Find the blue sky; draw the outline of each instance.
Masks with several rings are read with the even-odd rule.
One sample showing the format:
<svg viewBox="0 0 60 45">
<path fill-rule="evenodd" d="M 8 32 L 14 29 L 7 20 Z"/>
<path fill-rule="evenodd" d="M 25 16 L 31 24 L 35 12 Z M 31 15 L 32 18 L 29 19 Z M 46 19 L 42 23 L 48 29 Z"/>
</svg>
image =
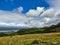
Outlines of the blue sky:
<svg viewBox="0 0 60 45">
<path fill-rule="evenodd" d="M 23 13 L 25 13 L 29 10 L 32 9 L 36 9 L 36 7 L 45 7 L 46 9 L 50 6 L 49 5 L 45 0 L 0 0 L 0 10 L 5 10 L 10 11 L 17 8 L 21 6 L 22 7 L 24 8 Z"/>
<path fill-rule="evenodd" d="M 31 27 L 42 27 L 47 26 L 54 25 L 60 22 L 60 0 L 0 0 L 0 27 L 6 27 L 4 28 L 11 27 L 9 28 L 14 27 L 12 28 L 16 27 L 14 28 L 20 28 L 20 27 L 24 28 Z"/>
</svg>

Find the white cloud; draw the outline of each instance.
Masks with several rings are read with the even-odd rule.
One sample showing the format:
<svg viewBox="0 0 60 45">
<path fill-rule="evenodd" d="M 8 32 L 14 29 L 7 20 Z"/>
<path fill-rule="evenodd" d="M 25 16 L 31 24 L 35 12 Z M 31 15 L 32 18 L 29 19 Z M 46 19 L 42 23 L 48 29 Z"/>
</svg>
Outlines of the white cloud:
<svg viewBox="0 0 60 45">
<path fill-rule="evenodd" d="M 13 10 L 12 12 L 18 13 L 21 14 L 23 10 L 23 7 L 20 6 L 19 8 Z"/>
<path fill-rule="evenodd" d="M 60 13 L 60 0 L 45 0 L 49 3 L 50 7 L 55 8 L 53 9 L 57 12 L 54 13 Z"/>
<path fill-rule="evenodd" d="M 0 27 L 20 27 L 18 28 L 23 27 L 28 27 L 30 26 L 20 23 L 16 24 L 15 22 L 8 23 L 2 22 L 0 22 Z"/>
<path fill-rule="evenodd" d="M 49 18 L 54 17 L 54 13 L 55 13 L 53 8 L 49 9 L 48 9 L 41 14 L 42 17 L 48 17 Z"/>
<path fill-rule="evenodd" d="M 49 4 L 51 7 L 56 8 L 54 9 L 58 11 L 59 9 L 60 11 L 60 0 L 46 0 Z"/>
<path fill-rule="evenodd" d="M 56 24 L 60 22 L 60 0 L 45 0 L 49 3 L 50 7 L 50 8 L 54 8 L 54 16 L 52 16 L 52 17 L 48 23 L 52 24 Z M 53 13 L 52 10 L 51 13 Z"/>
<path fill-rule="evenodd" d="M 25 23 L 28 22 L 28 20 L 33 19 L 31 17 L 27 17 L 21 13 L 17 13 L 20 11 L 18 9 L 18 12 L 12 12 L 0 10 L 0 28 L 1 26 L 4 27 L 9 27 L 14 26 L 12 27 L 16 26 L 17 28 L 17 26 L 22 27 L 31 27 Z M 21 7 L 21 9 L 22 9 L 22 8 Z"/>
<path fill-rule="evenodd" d="M 25 14 L 28 16 L 39 16 L 44 10 L 44 8 L 42 7 L 37 7 L 36 11 L 35 9 L 31 9 Z"/>
<path fill-rule="evenodd" d="M 1 26 L 5 27 L 3 26 L 8 27 L 12 26 L 15 27 L 13 26 L 18 27 L 16 26 L 21 27 L 19 26 L 24 27 L 41 27 L 48 26 L 59 23 L 60 21 L 60 7 L 59 3 L 60 5 L 59 0 L 50 0 L 50 2 L 48 2 L 51 6 L 49 9 L 45 10 L 44 7 L 38 7 L 35 9 L 31 9 L 25 14 L 22 13 L 23 9 L 23 7 L 18 7 L 20 8 L 14 9 L 14 10 L 10 12 L 8 11 L 4 11 L 0 10 L 0 26 Z"/>
</svg>

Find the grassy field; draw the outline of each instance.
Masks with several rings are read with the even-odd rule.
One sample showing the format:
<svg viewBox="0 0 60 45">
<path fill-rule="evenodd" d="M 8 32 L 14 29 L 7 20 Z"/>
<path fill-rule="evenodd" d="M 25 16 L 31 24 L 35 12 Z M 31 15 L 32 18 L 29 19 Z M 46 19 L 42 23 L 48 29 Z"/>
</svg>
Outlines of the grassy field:
<svg viewBox="0 0 60 45">
<path fill-rule="evenodd" d="M 4 37 L 0 37 L 0 45 L 60 45 L 60 32 L 58 33 L 49 33 L 37 34 L 30 34 L 22 35 L 10 36 Z"/>
</svg>

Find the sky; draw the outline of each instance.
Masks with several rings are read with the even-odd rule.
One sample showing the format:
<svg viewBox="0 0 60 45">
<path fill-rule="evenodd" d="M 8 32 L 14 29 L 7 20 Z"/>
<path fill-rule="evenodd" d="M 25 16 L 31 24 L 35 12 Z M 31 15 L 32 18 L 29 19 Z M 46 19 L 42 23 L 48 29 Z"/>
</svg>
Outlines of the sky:
<svg viewBox="0 0 60 45">
<path fill-rule="evenodd" d="M 0 10 L 5 10 L 10 11 L 14 9 L 19 8 L 21 5 L 24 9 L 23 12 L 25 13 L 30 9 L 36 9 L 36 7 L 43 7 L 48 8 L 49 7 L 49 3 L 48 5 L 47 2 L 44 0 L 0 0 Z"/>
<path fill-rule="evenodd" d="M 60 0 L 0 0 L 0 27 L 17 27 L 21 28 L 21 27 L 25 28 L 36 27 L 36 28 L 48 26 L 54 25 L 60 22 L 60 7 L 59 3 L 60 5 Z"/>
</svg>

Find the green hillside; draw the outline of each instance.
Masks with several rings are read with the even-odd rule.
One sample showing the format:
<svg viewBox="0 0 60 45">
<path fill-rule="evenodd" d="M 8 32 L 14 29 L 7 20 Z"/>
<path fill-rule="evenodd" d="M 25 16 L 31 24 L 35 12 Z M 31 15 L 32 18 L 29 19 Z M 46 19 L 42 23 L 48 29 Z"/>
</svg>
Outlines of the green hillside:
<svg viewBox="0 0 60 45">
<path fill-rule="evenodd" d="M 59 23 L 55 25 L 53 25 L 49 27 L 37 28 L 33 28 L 21 29 L 16 32 L 0 32 L 0 37 L 4 36 L 8 36 L 19 35 L 30 34 L 34 34 L 47 33 L 56 32 L 60 32 L 60 23 Z"/>
<path fill-rule="evenodd" d="M 35 34 L 39 33 L 37 34 L 41 33 L 45 33 L 56 32 L 60 32 L 60 23 L 56 24 L 58 25 L 53 25 L 49 27 L 38 28 L 34 28 L 22 29 L 16 32 L 16 33 L 21 35 L 24 34 Z"/>
<path fill-rule="evenodd" d="M 2 33 L 1 31 L 0 36 L 0 45 L 60 45 L 60 22 L 59 24 L 50 26 L 50 27 L 36 28 L 34 28 L 22 29 L 16 32 L 8 32 Z"/>
</svg>

